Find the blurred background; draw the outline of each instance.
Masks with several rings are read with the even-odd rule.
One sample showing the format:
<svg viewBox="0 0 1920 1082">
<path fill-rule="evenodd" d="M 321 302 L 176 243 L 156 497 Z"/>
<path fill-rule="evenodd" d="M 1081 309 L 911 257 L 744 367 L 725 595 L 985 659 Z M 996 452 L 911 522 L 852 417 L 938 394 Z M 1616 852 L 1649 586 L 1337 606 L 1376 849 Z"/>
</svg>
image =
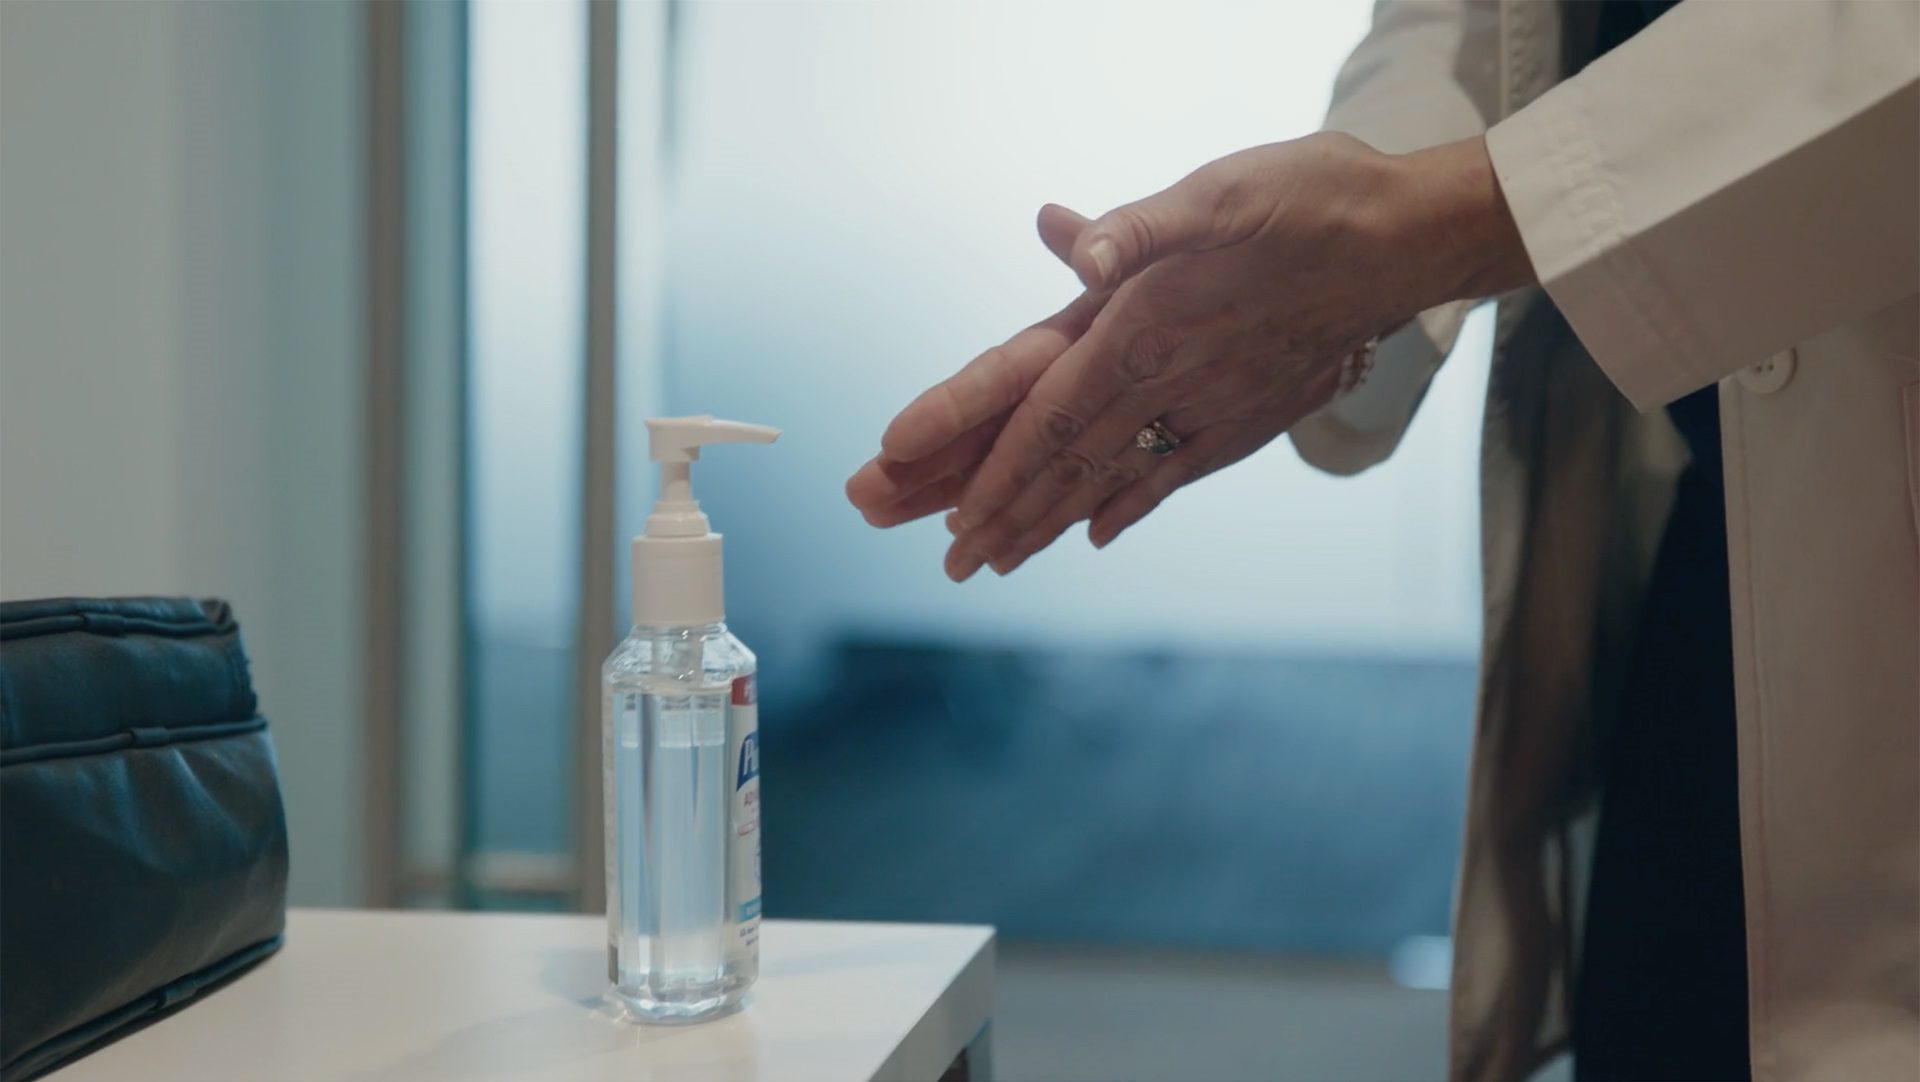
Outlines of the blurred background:
<svg viewBox="0 0 1920 1082">
<path fill-rule="evenodd" d="M 840 494 L 899 405 L 1078 291 L 1033 237 L 1032 214 L 1049 199 L 1093 214 L 1162 187 L 1209 158 L 1317 128 L 1334 72 L 1369 21 L 1366 0 L 1300 2 L 506 2 L 74 3 L 8 0 L 0 25 L 0 596 L 186 593 L 235 602 L 277 745 L 291 824 L 295 904 L 594 910 L 600 903 L 597 665 L 626 627 L 626 547 L 654 495 L 641 418 L 699 411 L 783 427 L 777 446 L 706 455 L 697 491 L 727 541 L 729 622 L 761 656 L 766 909 L 774 917 L 984 922 L 1002 932 L 995 1057 L 1005 1078 L 1437 1078 L 1443 1074 L 1445 937 L 1463 799 L 1478 630 L 1475 457 L 1490 324 L 1477 312 L 1396 458 L 1357 480 L 1317 476 L 1283 442 L 1178 497 L 1104 553 L 1075 531 L 1009 579 L 947 583 L 939 522 L 873 532 Z"/>
</svg>

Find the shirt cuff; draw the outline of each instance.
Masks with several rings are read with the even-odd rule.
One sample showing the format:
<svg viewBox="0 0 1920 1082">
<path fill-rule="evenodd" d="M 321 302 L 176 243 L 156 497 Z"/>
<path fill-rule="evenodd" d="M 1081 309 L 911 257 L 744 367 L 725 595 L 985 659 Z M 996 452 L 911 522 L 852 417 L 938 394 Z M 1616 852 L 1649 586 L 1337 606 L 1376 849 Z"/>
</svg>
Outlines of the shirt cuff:
<svg viewBox="0 0 1920 1082">
<path fill-rule="evenodd" d="M 1640 410 L 1656 410 L 1713 380 L 1697 376 L 1680 343 L 1670 293 L 1661 289 L 1644 260 L 1635 251 L 1606 165 L 1587 122 L 1579 84 L 1566 83 L 1491 128 L 1485 137 L 1488 154 L 1538 279 L 1589 353 L 1619 390 Z"/>
<path fill-rule="evenodd" d="M 1452 343 L 1468 306 L 1454 302 L 1426 312 L 1380 341 L 1372 368 L 1363 384 L 1295 425 L 1289 434 L 1301 458 L 1314 467 L 1336 475 L 1354 475 L 1387 459 L 1399 444 L 1421 399 Z"/>
</svg>

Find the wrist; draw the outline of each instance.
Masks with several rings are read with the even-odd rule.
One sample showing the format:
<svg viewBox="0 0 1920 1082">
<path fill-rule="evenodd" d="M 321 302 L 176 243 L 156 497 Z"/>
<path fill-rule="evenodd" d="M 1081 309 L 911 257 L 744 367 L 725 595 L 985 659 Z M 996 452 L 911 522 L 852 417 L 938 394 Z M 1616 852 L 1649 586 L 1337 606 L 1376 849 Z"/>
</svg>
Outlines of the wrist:
<svg viewBox="0 0 1920 1082">
<path fill-rule="evenodd" d="M 1478 136 L 1400 156 L 1399 160 L 1414 218 L 1409 232 L 1429 269 L 1430 305 L 1456 300 L 1476 300 L 1535 283 L 1537 279 L 1482 138 Z"/>
</svg>

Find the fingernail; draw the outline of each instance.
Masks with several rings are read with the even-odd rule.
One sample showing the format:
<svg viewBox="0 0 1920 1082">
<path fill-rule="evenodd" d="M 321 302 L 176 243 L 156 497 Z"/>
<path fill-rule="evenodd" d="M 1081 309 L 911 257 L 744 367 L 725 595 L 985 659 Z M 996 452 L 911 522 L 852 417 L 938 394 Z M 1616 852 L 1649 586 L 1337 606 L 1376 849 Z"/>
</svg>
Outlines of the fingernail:
<svg viewBox="0 0 1920 1082">
<path fill-rule="evenodd" d="M 1108 284 L 1113 278 L 1116 270 L 1117 256 L 1115 245 L 1110 239 L 1102 237 L 1093 242 L 1088 250 L 1089 256 L 1095 267 L 1100 284 Z"/>
<path fill-rule="evenodd" d="M 997 576 L 1004 577 L 1010 573 L 1017 566 L 1017 562 L 1003 557 L 991 561 L 989 565 Z"/>
<path fill-rule="evenodd" d="M 1088 538 L 1093 547 L 1097 549 L 1104 549 L 1113 539 L 1113 537 L 1102 532 L 1098 533 L 1089 530 Z"/>
<path fill-rule="evenodd" d="M 976 553 L 966 553 L 961 556 L 953 566 L 952 577 L 955 582 L 964 582 L 974 575 L 985 562 L 984 557 Z"/>
</svg>

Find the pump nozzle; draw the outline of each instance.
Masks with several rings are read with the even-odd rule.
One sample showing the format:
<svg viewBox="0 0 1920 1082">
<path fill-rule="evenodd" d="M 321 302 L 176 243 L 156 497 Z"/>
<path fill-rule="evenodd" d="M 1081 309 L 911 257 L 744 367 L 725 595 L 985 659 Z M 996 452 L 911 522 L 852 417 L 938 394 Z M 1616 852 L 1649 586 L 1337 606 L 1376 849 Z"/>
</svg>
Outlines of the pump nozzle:
<svg viewBox="0 0 1920 1082">
<path fill-rule="evenodd" d="M 721 580 L 721 536 L 710 532 L 710 524 L 692 493 L 690 465 L 699 458 L 701 446 L 713 443 L 773 443 L 780 434 L 778 429 L 699 416 L 646 419 L 650 438 L 650 458 L 661 465 L 660 494 L 647 520 L 644 534 L 633 539 L 633 603 L 635 623 L 653 626 L 701 625 L 721 620 L 723 612 Z"/>
<path fill-rule="evenodd" d="M 646 419 L 650 437 L 650 457 L 661 465 L 660 495 L 647 521 L 646 535 L 657 537 L 688 537 L 708 534 L 709 524 L 691 492 L 690 463 L 698 459 L 701 446 L 711 443 L 773 443 L 780 431 L 770 427 L 720 420 L 708 415 Z"/>
<path fill-rule="evenodd" d="M 697 461 L 700 446 L 713 443 L 773 443 L 781 432 L 771 427 L 716 419 L 709 414 L 683 417 L 646 419 L 650 438 L 650 457 L 655 461 L 665 463 L 680 463 Z"/>
</svg>

